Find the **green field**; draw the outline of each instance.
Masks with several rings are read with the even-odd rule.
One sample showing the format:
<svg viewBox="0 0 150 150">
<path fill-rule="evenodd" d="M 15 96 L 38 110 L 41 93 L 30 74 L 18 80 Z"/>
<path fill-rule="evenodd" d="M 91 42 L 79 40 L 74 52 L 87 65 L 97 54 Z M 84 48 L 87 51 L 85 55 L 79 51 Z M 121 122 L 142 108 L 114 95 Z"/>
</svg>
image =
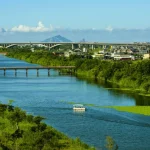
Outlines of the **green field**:
<svg viewBox="0 0 150 150">
<path fill-rule="evenodd" d="M 110 108 L 114 109 L 118 111 L 127 112 L 138 114 L 149 116 L 150 116 L 150 106 L 106 106 L 102 108 Z"/>
</svg>

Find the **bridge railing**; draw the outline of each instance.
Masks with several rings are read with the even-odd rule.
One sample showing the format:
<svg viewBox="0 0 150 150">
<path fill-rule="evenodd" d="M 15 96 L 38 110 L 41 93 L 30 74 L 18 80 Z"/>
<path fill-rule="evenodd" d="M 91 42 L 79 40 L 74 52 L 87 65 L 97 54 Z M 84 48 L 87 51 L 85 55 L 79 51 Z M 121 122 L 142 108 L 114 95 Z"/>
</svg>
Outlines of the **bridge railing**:
<svg viewBox="0 0 150 150">
<path fill-rule="evenodd" d="M 63 69 L 67 69 L 70 71 L 66 71 L 72 74 L 75 73 L 75 68 L 77 67 L 73 66 L 50 66 L 46 67 L 45 65 L 45 67 L 41 66 L 35 67 L 36 66 L 31 66 L 29 67 L 25 66 L 23 67 L 0 67 L 0 70 L 3 70 L 4 72 L 4 76 L 6 76 L 6 70 L 14 70 L 15 72 L 15 76 L 17 76 L 17 70 L 26 70 L 26 76 L 28 76 L 28 70 L 35 69 L 37 72 L 37 76 L 39 76 L 39 70 L 42 69 L 47 69 L 48 71 L 48 76 L 50 76 L 50 69 L 60 69 L 58 70 Z"/>
</svg>

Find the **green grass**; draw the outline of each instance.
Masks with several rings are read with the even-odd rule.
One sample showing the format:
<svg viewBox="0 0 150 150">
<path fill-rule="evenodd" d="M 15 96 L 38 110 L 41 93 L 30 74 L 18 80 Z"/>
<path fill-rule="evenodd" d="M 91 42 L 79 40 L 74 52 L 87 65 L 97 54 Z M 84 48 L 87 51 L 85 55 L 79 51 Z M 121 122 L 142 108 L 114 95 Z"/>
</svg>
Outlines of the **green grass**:
<svg viewBox="0 0 150 150">
<path fill-rule="evenodd" d="M 149 116 L 150 116 L 150 106 L 105 106 L 101 108 L 110 108 L 114 109 L 118 111 L 126 112 L 138 114 Z"/>
</svg>

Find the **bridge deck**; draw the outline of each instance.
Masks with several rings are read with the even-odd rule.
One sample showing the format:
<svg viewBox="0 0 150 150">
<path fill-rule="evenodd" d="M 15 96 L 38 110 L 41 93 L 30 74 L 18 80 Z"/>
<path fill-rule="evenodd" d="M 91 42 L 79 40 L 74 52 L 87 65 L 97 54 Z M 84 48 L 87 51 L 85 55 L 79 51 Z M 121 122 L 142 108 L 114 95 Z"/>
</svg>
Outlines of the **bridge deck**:
<svg viewBox="0 0 150 150">
<path fill-rule="evenodd" d="M 150 45 L 150 44 L 148 41 L 147 43 L 141 42 L 142 43 L 138 42 L 133 42 L 135 43 L 131 42 L 125 43 L 115 42 L 117 43 L 111 42 L 112 43 L 104 42 L 1 42 L 0 45 L 9 44 L 13 44 L 18 45 L 27 44 L 31 45 L 32 44 L 77 44 L 92 45 Z"/>
<path fill-rule="evenodd" d="M 41 66 L 35 67 L 37 66 L 27 67 L 29 66 L 24 66 L 22 67 L 0 67 L 0 70 L 8 70 L 21 69 L 73 69 L 76 67 L 74 66 L 47 66 L 45 67 Z"/>
</svg>

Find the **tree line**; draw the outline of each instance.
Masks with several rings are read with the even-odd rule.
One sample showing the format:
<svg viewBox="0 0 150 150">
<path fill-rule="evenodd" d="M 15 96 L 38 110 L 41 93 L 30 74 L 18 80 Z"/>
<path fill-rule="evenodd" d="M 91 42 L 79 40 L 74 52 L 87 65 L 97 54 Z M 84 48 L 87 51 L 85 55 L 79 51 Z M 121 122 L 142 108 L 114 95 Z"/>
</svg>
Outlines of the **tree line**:
<svg viewBox="0 0 150 150">
<path fill-rule="evenodd" d="M 77 56 L 73 55 L 68 58 L 61 56 L 61 57 L 49 52 L 34 52 L 34 53 L 27 51 L 12 51 L 7 54 L 8 57 L 18 58 L 17 59 L 28 61 L 27 62 L 39 64 L 45 66 L 56 66 L 63 65 L 67 66 L 71 65 L 75 65 L 77 70 L 77 75 L 81 75 L 85 77 L 89 77 L 98 79 L 99 80 L 112 81 L 110 82 L 116 83 L 122 87 L 134 89 L 136 91 L 144 93 L 150 93 L 150 60 L 127 61 L 112 61 L 104 60 L 92 59 L 82 58 L 81 56 Z"/>
<path fill-rule="evenodd" d="M 44 118 L 40 116 L 33 116 L 28 114 L 24 111 L 17 107 L 13 107 L 12 105 L 8 104 L 0 104 L 0 149 L 3 150 L 78 150 L 93 150 L 96 148 L 93 148 L 82 142 L 81 142 L 79 138 L 73 139 L 68 138 L 67 136 L 51 127 L 52 126 L 48 126 L 44 123 L 42 121 Z"/>
</svg>

